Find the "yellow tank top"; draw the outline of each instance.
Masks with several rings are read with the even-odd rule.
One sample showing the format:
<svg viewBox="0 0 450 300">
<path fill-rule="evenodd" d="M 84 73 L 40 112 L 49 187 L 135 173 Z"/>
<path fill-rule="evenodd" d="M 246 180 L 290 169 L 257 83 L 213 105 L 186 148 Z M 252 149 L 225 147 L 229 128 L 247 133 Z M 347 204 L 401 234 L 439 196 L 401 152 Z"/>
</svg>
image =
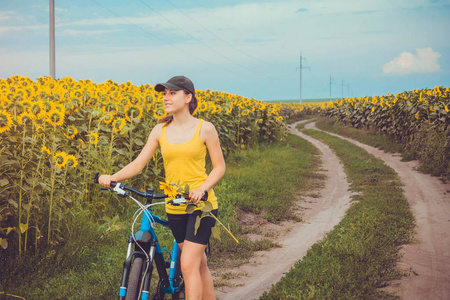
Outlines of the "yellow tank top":
<svg viewBox="0 0 450 300">
<path fill-rule="evenodd" d="M 163 126 L 160 141 L 161 152 L 163 157 L 166 177 L 166 183 L 176 183 L 180 182 L 180 186 L 183 187 L 188 184 L 191 190 L 199 188 L 208 176 L 205 167 L 205 161 L 207 149 L 205 144 L 201 141 L 200 132 L 203 120 L 200 120 L 195 133 L 191 140 L 189 142 L 181 144 L 173 144 L 169 143 L 166 137 L 166 126 Z M 185 214 L 186 205 L 174 206 L 166 203 L 166 212 L 173 214 Z M 214 210 L 218 208 L 218 203 L 213 188 L 209 192 L 208 201 L 212 202 Z"/>
</svg>

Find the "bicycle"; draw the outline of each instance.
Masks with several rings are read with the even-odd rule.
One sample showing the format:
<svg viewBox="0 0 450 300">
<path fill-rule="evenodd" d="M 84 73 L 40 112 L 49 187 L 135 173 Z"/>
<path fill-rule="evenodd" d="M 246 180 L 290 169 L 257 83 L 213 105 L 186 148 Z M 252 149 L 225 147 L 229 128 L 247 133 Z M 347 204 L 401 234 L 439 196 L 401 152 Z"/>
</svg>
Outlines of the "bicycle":
<svg viewBox="0 0 450 300">
<path fill-rule="evenodd" d="M 164 299 L 165 294 L 171 294 L 173 300 L 184 299 L 184 283 L 180 266 L 180 250 L 176 240 L 173 241 L 172 252 L 167 249 L 161 249 L 157 236 L 153 228 L 154 223 L 160 224 L 165 227 L 169 227 L 168 221 L 154 214 L 151 208 L 154 205 L 169 203 L 173 205 L 197 205 L 188 201 L 189 199 L 178 195 L 173 200 L 153 203 L 153 199 L 164 199 L 168 197 L 166 194 L 155 194 L 153 189 L 148 188 L 143 192 L 118 182 L 111 182 L 111 188 L 100 188 L 117 194 L 122 197 L 128 197 L 138 204 L 140 208 L 136 211 L 132 227 L 134 233 L 134 224 L 142 213 L 142 217 L 139 231 L 130 235 L 128 239 L 126 258 L 124 262 L 120 289 L 119 290 L 119 300 L 134 300 L 138 299 L 145 300 L 149 299 L 149 291 L 151 278 L 153 270 L 153 261 L 160 278 L 155 292 L 152 297 L 153 300 Z M 146 204 L 144 205 L 133 197 L 131 196 L 129 192 L 146 199 Z M 170 260 L 166 261 L 163 254 L 164 250 L 169 252 Z M 99 171 L 94 175 L 94 182 L 98 183 Z M 201 199 L 205 202 L 208 196 L 206 191 L 205 196 Z"/>
</svg>

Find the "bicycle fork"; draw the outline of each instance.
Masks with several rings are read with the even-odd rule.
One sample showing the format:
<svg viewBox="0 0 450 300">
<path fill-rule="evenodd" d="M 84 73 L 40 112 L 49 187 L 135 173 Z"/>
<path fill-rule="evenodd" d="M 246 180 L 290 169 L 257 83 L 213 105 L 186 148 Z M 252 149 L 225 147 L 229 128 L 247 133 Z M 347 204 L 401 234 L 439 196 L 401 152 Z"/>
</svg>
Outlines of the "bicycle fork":
<svg viewBox="0 0 450 300">
<path fill-rule="evenodd" d="M 152 262 L 153 262 L 155 255 L 155 251 L 157 242 L 154 238 L 145 243 L 150 247 L 141 244 L 146 251 L 148 255 L 149 260 L 147 262 L 147 257 L 144 252 L 140 251 L 132 251 L 133 245 L 135 242 L 133 236 L 130 235 L 128 241 L 127 254 L 124 263 L 120 290 L 119 291 L 119 300 L 125 300 L 128 284 L 128 280 L 132 263 L 134 257 L 142 257 L 145 263 L 142 266 L 146 266 L 146 270 L 143 281 L 142 290 L 140 294 L 142 300 L 148 299 L 149 295 L 150 282 L 153 266 Z"/>
</svg>

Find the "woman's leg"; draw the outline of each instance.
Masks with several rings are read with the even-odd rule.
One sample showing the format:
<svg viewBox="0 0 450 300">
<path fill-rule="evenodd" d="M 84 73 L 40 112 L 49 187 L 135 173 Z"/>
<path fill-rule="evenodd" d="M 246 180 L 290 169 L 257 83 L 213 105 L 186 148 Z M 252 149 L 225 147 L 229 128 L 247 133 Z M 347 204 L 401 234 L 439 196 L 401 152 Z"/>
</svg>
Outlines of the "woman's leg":
<svg viewBox="0 0 450 300">
<path fill-rule="evenodd" d="M 181 257 L 181 267 L 185 283 L 186 299 L 189 300 L 215 300 L 214 288 L 212 276 L 207 265 L 207 260 L 205 252 L 205 245 L 195 243 L 188 241 L 184 241 Z"/>
</svg>

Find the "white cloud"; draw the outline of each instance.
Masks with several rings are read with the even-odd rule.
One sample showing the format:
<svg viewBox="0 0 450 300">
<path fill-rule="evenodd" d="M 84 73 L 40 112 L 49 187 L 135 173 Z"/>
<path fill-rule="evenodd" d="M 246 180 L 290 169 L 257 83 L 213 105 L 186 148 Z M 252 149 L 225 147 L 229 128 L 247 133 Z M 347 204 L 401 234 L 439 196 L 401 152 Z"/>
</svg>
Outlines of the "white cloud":
<svg viewBox="0 0 450 300">
<path fill-rule="evenodd" d="M 387 63 L 383 67 L 383 72 L 387 74 L 401 74 L 424 73 L 428 73 L 440 71 L 440 66 L 437 60 L 442 56 L 437 52 L 433 51 L 433 49 L 429 47 L 425 48 L 416 48 L 416 56 L 410 52 L 402 52 L 399 57 L 396 58 Z"/>
</svg>

